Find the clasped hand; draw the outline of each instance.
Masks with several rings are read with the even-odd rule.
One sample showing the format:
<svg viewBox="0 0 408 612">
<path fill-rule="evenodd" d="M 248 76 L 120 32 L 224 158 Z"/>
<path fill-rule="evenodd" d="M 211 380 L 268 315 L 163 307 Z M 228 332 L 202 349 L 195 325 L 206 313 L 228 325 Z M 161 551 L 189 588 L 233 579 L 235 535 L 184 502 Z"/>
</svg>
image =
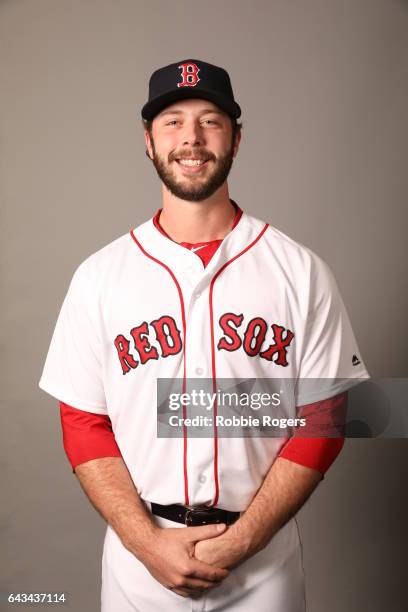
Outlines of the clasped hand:
<svg viewBox="0 0 408 612">
<path fill-rule="evenodd" d="M 249 548 L 248 544 L 244 538 L 238 536 L 233 527 L 225 530 L 222 534 L 212 538 L 198 541 L 195 545 L 194 552 L 195 558 L 203 562 L 216 567 L 220 567 L 228 570 L 235 567 L 246 558 Z"/>
<path fill-rule="evenodd" d="M 184 597 L 196 597 L 217 586 L 229 575 L 229 569 L 236 566 L 245 556 L 246 550 L 239 538 L 229 534 L 226 525 L 212 525 L 181 528 L 157 528 L 154 533 L 154 537 L 149 543 L 140 559 L 154 578 L 167 588 Z"/>
</svg>

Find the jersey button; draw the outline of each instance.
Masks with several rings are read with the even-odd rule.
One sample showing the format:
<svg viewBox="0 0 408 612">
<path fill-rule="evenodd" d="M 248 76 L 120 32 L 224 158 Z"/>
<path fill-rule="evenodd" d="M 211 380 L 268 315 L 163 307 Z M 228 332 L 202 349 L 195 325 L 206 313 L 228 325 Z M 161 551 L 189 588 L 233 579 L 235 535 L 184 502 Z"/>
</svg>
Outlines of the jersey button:
<svg viewBox="0 0 408 612">
<path fill-rule="evenodd" d="M 205 483 L 207 479 L 205 475 L 201 474 L 198 479 L 201 484 Z"/>
<path fill-rule="evenodd" d="M 203 368 L 199 367 L 198 366 L 195 370 L 195 373 L 200 376 L 203 374 Z"/>
</svg>

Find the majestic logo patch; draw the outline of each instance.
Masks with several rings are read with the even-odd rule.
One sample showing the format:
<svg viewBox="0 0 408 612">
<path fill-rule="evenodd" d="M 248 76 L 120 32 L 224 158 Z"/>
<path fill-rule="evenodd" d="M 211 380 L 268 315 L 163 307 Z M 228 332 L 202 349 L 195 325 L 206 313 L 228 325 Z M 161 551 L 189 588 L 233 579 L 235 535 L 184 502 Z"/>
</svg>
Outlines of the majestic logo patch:
<svg viewBox="0 0 408 612">
<path fill-rule="evenodd" d="M 181 69 L 181 74 L 182 82 L 176 84 L 179 87 L 195 87 L 200 80 L 198 76 L 199 69 L 197 65 L 193 63 L 184 63 L 177 67 Z"/>
<path fill-rule="evenodd" d="M 357 356 L 358 355 L 353 354 L 352 361 L 352 365 L 355 366 L 359 365 L 361 362 Z"/>
</svg>

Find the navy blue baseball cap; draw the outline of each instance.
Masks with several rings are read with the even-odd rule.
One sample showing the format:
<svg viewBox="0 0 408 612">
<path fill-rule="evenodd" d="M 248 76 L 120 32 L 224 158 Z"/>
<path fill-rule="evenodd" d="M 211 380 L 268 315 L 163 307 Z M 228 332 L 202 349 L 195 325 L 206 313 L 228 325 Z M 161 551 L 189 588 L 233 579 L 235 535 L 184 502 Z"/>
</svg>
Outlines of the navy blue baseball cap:
<svg viewBox="0 0 408 612">
<path fill-rule="evenodd" d="M 241 108 L 234 99 L 230 78 L 226 70 L 222 68 L 200 60 L 188 59 L 168 65 L 157 70 L 150 76 L 148 101 L 143 107 L 141 113 L 144 119 L 151 120 L 162 110 L 167 106 L 182 99 L 200 98 L 212 102 L 233 118 L 238 118 L 241 114 Z"/>
</svg>

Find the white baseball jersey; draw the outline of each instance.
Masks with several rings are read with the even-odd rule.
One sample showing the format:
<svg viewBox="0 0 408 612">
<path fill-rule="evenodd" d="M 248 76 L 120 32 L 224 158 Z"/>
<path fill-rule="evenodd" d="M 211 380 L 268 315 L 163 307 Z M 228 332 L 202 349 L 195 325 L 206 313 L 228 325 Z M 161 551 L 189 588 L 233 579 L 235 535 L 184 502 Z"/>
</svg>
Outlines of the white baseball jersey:
<svg viewBox="0 0 408 612">
<path fill-rule="evenodd" d="M 156 382 L 158 378 L 255 378 L 332 379 L 333 383 L 322 394 L 306 395 L 299 390 L 294 407 L 336 395 L 368 376 L 344 305 L 332 274 L 325 263 L 309 249 L 291 239 L 279 230 L 244 212 L 236 226 L 225 238 L 205 269 L 198 255 L 169 239 L 158 230 L 151 219 L 89 257 L 75 272 L 58 319 L 40 383 L 41 388 L 65 403 L 86 411 L 109 415 L 117 443 L 141 498 L 162 504 L 211 504 L 233 511 L 245 511 L 284 442 L 283 438 L 157 438 Z M 295 521 L 291 519 L 267 547 L 269 557 L 265 568 L 259 565 L 259 554 L 248 561 L 246 567 L 257 565 L 247 586 L 267 578 L 299 552 L 299 539 Z M 119 565 L 133 562 L 112 530 L 108 528 L 104 554 L 105 562 L 118 574 L 115 559 Z M 132 580 L 123 578 L 122 589 L 134 589 Z M 217 597 L 216 588 L 207 601 Z"/>
</svg>

